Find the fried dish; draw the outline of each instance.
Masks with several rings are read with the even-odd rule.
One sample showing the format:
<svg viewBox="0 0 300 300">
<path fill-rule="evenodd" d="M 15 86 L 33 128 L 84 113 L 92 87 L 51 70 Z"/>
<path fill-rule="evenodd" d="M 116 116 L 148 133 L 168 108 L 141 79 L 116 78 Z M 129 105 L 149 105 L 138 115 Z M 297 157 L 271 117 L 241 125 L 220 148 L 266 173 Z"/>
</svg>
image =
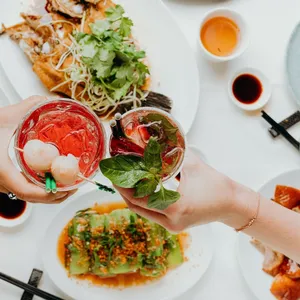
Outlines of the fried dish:
<svg viewBox="0 0 300 300">
<path fill-rule="evenodd" d="M 252 238 L 252 243 L 260 252 L 264 254 L 263 270 L 268 274 L 275 277 L 270 290 L 273 295 L 279 300 L 296 300 L 300 299 L 300 268 L 299 264 L 280 253 L 274 251 L 260 242 Z M 274 201 L 283 206 L 296 212 L 300 213 L 300 190 L 286 186 L 278 185 L 275 190 Z"/>
<path fill-rule="evenodd" d="M 117 110 L 120 105 L 132 108 L 142 106 L 149 93 L 145 90 L 149 87 L 149 70 L 146 63 L 146 53 L 139 48 L 131 32 L 133 24 L 131 19 L 125 16 L 125 12 L 122 6 L 116 5 L 110 0 L 47 0 L 46 9 L 48 13 L 43 15 L 37 15 L 21 14 L 24 22 L 8 28 L 3 27 L 2 31 L 8 34 L 21 48 L 32 63 L 34 71 L 49 91 L 80 101 L 91 107 L 100 117 L 107 117 Z"/>
</svg>

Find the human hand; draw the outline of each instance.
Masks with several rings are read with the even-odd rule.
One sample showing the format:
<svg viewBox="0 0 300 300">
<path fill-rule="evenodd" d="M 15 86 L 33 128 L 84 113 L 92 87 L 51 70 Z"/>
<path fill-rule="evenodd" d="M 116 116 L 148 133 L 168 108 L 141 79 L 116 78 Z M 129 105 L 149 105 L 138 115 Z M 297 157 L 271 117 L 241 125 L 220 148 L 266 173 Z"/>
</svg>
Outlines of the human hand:
<svg viewBox="0 0 300 300">
<path fill-rule="evenodd" d="M 234 206 L 234 194 L 235 186 L 234 182 L 201 161 L 191 150 L 187 150 L 187 154 L 181 174 L 181 179 L 178 191 L 181 195 L 181 199 L 163 211 L 147 208 L 147 204 L 148 198 L 137 199 L 133 197 L 134 193 L 134 189 L 127 189 L 116 187 L 124 199 L 131 210 L 159 224 L 173 232 L 178 232 L 190 227 L 197 225 L 209 223 L 215 221 L 223 221 L 230 215 L 232 206 Z"/>
<path fill-rule="evenodd" d="M 34 106 L 45 99 L 44 97 L 34 96 L 20 102 L 20 104 L 8 106 L 0 109 L 0 135 L 1 139 L 0 148 L 0 192 L 5 193 L 13 192 L 17 197 L 17 198 L 25 201 L 37 203 L 57 204 L 65 200 L 70 196 L 75 193 L 75 191 L 67 192 L 61 192 L 54 194 L 48 194 L 41 188 L 32 183 L 21 173 L 15 167 L 8 154 L 8 150 L 11 139 L 19 123 L 26 113 Z"/>
</svg>

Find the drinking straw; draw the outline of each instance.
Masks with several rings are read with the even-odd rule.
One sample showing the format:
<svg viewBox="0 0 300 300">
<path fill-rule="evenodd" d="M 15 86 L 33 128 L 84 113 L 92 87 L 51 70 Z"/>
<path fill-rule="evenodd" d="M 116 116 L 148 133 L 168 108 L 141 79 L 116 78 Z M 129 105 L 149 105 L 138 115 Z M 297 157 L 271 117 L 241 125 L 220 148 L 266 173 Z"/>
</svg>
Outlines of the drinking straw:
<svg viewBox="0 0 300 300">
<path fill-rule="evenodd" d="M 45 176 L 46 179 L 45 186 L 46 193 L 50 193 L 52 189 L 51 186 L 51 181 L 52 175 L 50 173 L 46 173 Z"/>
<path fill-rule="evenodd" d="M 55 179 L 54 180 L 53 176 L 51 176 L 51 183 L 50 184 L 52 193 L 54 194 L 57 193 L 57 187 Z"/>
</svg>

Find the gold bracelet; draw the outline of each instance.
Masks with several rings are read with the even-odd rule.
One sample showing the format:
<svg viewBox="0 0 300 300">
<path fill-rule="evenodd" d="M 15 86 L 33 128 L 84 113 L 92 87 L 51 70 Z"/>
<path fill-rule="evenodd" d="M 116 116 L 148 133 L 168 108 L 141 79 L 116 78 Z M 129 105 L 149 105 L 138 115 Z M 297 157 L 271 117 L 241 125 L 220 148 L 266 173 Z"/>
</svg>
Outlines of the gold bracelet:
<svg viewBox="0 0 300 300">
<path fill-rule="evenodd" d="M 258 195 L 258 203 L 256 212 L 254 217 L 245 225 L 238 229 L 235 229 L 236 232 L 245 231 L 243 230 L 247 229 L 253 225 L 256 220 L 257 220 L 260 208 L 261 199 L 261 195 L 259 193 Z"/>
</svg>

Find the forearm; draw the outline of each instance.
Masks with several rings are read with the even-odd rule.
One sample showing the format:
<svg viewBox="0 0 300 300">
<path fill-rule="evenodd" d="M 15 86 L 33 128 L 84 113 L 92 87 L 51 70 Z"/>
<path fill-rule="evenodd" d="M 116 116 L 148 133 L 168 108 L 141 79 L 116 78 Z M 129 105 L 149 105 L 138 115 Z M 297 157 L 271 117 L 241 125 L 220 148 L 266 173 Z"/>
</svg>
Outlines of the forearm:
<svg viewBox="0 0 300 300">
<path fill-rule="evenodd" d="M 268 245 L 272 249 L 284 254 L 288 257 L 300 263 L 300 214 L 283 207 L 272 201 L 261 196 L 258 217 L 252 226 L 243 231 L 247 234 Z M 225 224 L 234 228 L 239 228 L 248 223 L 255 215 L 257 208 L 259 199 L 258 194 L 242 186 L 238 185 L 236 189 L 236 198 L 232 207 L 232 214 L 223 221 Z"/>
</svg>

